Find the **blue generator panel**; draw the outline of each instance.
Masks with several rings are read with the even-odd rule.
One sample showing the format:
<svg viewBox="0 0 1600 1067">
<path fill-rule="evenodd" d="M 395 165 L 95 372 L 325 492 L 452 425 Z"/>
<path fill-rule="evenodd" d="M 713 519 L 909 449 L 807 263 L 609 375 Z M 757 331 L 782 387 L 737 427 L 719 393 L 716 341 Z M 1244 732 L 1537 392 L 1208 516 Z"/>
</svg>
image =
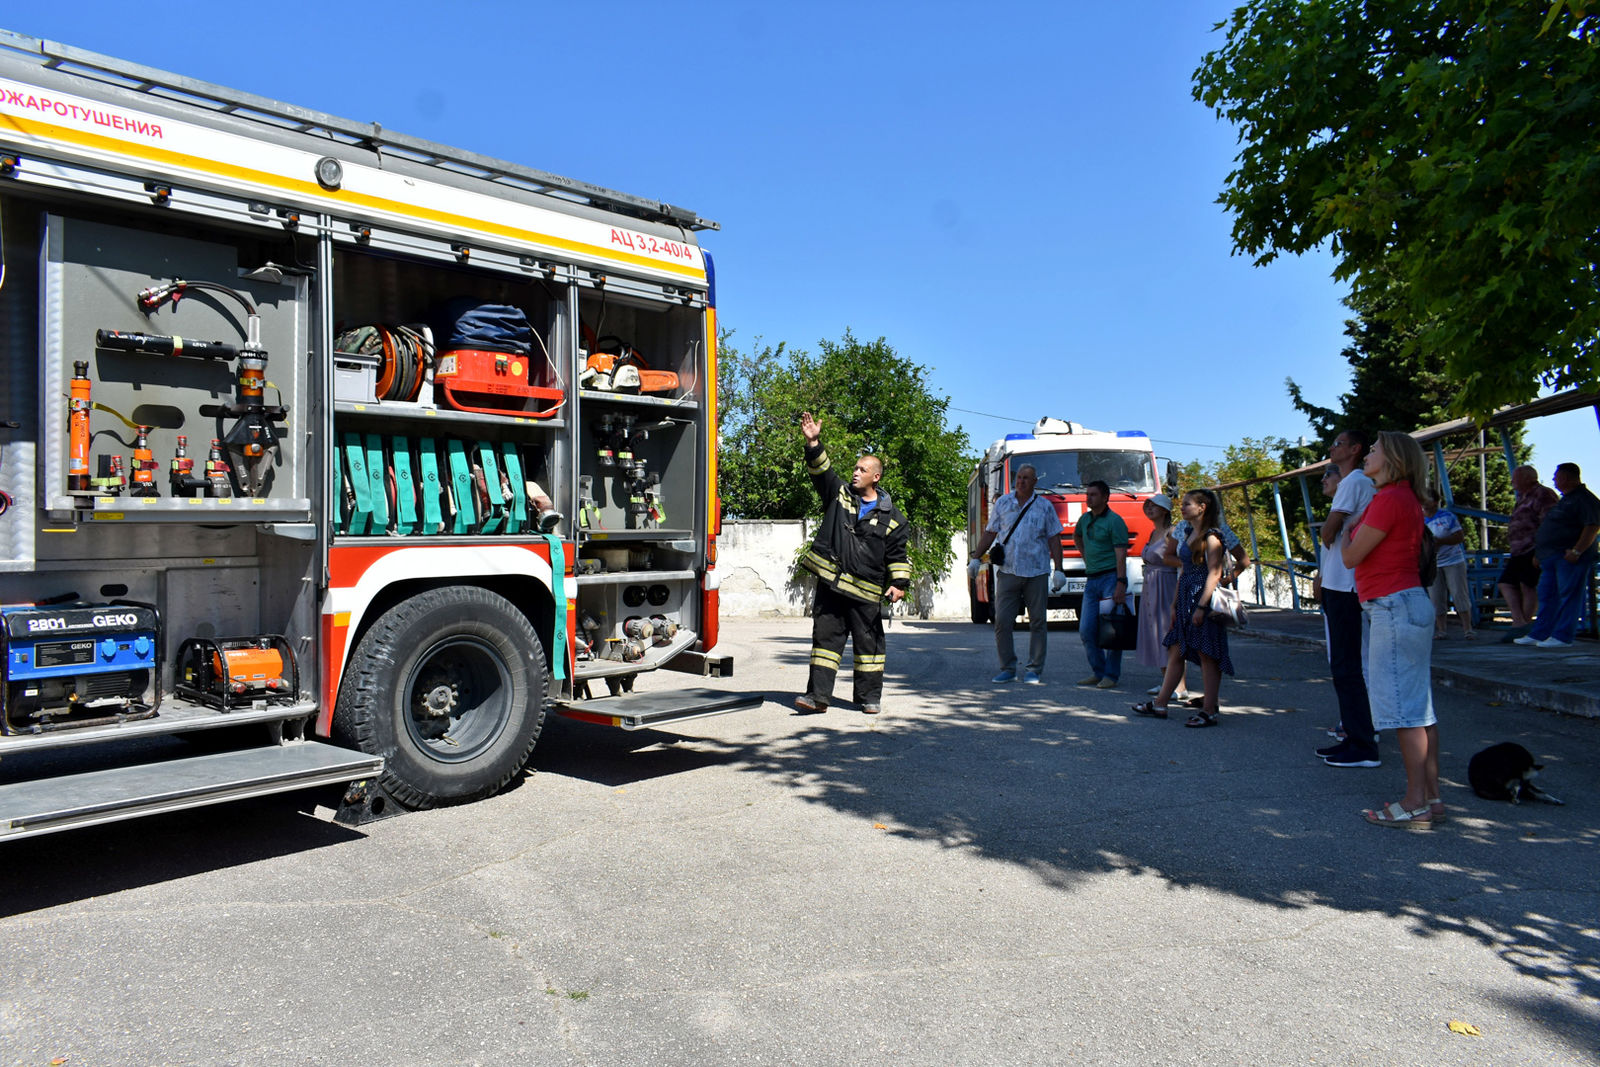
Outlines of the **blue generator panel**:
<svg viewBox="0 0 1600 1067">
<path fill-rule="evenodd" d="M 5 677 L 10 684 L 38 679 L 151 669 L 156 663 L 159 620 L 155 609 L 141 605 L 73 605 L 57 607 L 0 607 L 6 646 Z"/>
</svg>

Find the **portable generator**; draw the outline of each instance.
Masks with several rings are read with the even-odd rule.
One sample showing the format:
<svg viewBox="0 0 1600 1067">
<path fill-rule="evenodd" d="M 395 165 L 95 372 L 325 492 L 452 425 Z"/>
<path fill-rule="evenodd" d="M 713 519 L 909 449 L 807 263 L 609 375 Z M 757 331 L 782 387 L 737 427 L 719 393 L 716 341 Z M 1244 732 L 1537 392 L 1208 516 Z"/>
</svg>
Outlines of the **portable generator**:
<svg viewBox="0 0 1600 1067">
<path fill-rule="evenodd" d="M 565 391 L 558 386 L 534 384 L 530 377 L 530 364 L 526 357 L 508 352 L 473 349 L 451 349 L 440 353 L 435 370 L 435 383 L 445 404 L 458 410 L 490 415 L 512 415 L 530 418 L 548 418 L 554 416 L 564 403 Z"/>
<path fill-rule="evenodd" d="M 144 718 L 154 715 L 159 702 L 159 615 L 153 606 L 129 603 L 92 604 L 78 603 L 0 607 L 0 633 L 4 654 L 4 711 L 0 731 L 6 734 L 32 733 Z"/>
<path fill-rule="evenodd" d="M 179 646 L 173 690 L 178 694 L 223 711 L 252 706 L 292 703 L 298 699 L 299 677 L 296 662 L 287 641 L 281 635 L 257 635 L 246 637 L 207 639 L 190 637 Z"/>
</svg>

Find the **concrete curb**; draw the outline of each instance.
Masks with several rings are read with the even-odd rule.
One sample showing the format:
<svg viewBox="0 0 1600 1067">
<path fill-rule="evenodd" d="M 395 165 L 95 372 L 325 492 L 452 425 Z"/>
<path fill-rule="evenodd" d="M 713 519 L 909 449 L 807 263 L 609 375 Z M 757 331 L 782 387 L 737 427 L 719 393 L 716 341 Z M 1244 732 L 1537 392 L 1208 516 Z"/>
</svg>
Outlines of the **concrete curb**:
<svg viewBox="0 0 1600 1067">
<path fill-rule="evenodd" d="M 1510 703 L 1589 718 L 1600 718 L 1600 696 L 1586 691 L 1553 685 L 1521 682 L 1435 663 L 1432 668 L 1434 684 L 1477 696 L 1483 699 Z M 1323 640 L 1305 635 L 1251 627 L 1247 635 L 1275 643 L 1312 648 L 1323 648 Z"/>
</svg>

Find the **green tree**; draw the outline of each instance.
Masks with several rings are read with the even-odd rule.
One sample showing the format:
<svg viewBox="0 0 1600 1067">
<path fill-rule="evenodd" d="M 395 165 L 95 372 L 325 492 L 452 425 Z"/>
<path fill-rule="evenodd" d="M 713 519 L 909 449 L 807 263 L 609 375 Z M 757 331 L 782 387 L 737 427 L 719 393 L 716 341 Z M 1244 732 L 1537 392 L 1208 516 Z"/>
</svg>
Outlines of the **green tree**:
<svg viewBox="0 0 1600 1067">
<path fill-rule="evenodd" d="M 788 385 L 786 344 L 768 345 L 758 336 L 747 353 L 732 345 L 733 331 L 724 329 L 719 340 L 718 363 L 719 492 L 725 512 L 739 518 L 799 518 L 809 513 L 813 496 L 799 452 L 790 438 L 799 435 L 794 423 L 800 408 L 779 409 Z"/>
<path fill-rule="evenodd" d="M 1246 437 L 1239 442 L 1226 447 L 1222 459 L 1204 467 L 1194 464 L 1185 469 L 1182 483 L 1185 489 L 1195 486 L 1216 486 L 1272 476 L 1282 472 L 1283 466 L 1279 456 L 1288 445 L 1284 439 L 1268 437 L 1258 439 Z M 1221 495 L 1224 516 L 1229 526 L 1248 548 L 1250 544 L 1250 529 L 1253 522 L 1258 535 L 1258 548 L 1262 559 L 1277 559 L 1282 557 L 1281 545 L 1273 532 L 1276 528 L 1275 507 L 1270 483 L 1224 490 Z"/>
<path fill-rule="evenodd" d="M 1350 296 L 1344 301 L 1354 314 L 1343 325 L 1348 342 L 1340 354 L 1351 369 L 1351 388 L 1337 398 L 1337 406 L 1325 406 L 1307 398 L 1292 376 L 1285 381 L 1293 406 L 1305 415 L 1313 428 L 1311 444 L 1287 446 L 1281 455 L 1284 470 L 1292 470 L 1325 459 L 1333 440 L 1346 428 L 1361 429 L 1371 436 L 1382 430 L 1411 431 L 1447 420 L 1451 386 L 1440 355 L 1423 351 L 1411 343 L 1415 332 L 1392 316 L 1399 302 L 1392 291 L 1364 291 Z M 1297 558 L 1314 559 L 1311 527 L 1300 486 L 1285 486 L 1282 497 L 1292 545 Z M 1315 484 L 1309 486 L 1316 519 L 1325 515 L 1328 505 Z"/>
<path fill-rule="evenodd" d="M 1190 460 L 1179 465 L 1176 474 L 1176 483 L 1179 493 L 1198 486 L 1202 487 L 1217 484 L 1205 465 L 1198 460 Z M 1174 496 L 1174 521 L 1177 521 L 1176 509 L 1180 501 L 1178 496 Z"/>
<path fill-rule="evenodd" d="M 1345 428 L 1363 429 L 1370 437 L 1383 430 L 1410 432 L 1447 421 L 1454 386 L 1442 357 L 1414 346 L 1405 327 L 1397 325 L 1389 313 L 1397 299 L 1392 292 L 1369 291 L 1352 295 L 1346 302 L 1355 314 L 1344 325 L 1349 342 L 1340 354 L 1351 367 L 1351 389 L 1340 396 L 1337 409 L 1310 401 L 1291 377 L 1286 382 L 1292 402 L 1311 422 L 1317 443 L 1305 447 L 1291 446 L 1282 453 L 1284 469 L 1294 469 L 1323 459 L 1334 438 Z M 1497 451 L 1482 465 L 1488 486 L 1487 505 L 1480 483 L 1476 430 L 1444 437 L 1441 445 L 1456 505 L 1504 514 L 1515 504 L 1497 433 L 1487 436 L 1486 445 Z M 1299 489 L 1284 495 L 1286 518 L 1291 527 L 1293 543 L 1310 547 L 1310 535 Z M 1528 456 L 1521 423 L 1507 429 L 1519 462 Z M 1467 548 L 1484 547 L 1476 524 L 1469 524 Z M 1313 493 L 1313 507 L 1321 513 L 1327 504 Z"/>
<path fill-rule="evenodd" d="M 1452 386 L 1446 399 L 1453 412 L 1482 417 L 1502 405 L 1531 399 L 1541 386 L 1600 385 L 1600 173 L 1594 130 L 1600 127 L 1600 15 L 1587 3 L 1530 3 L 1508 0 L 1249 0 L 1221 25 L 1227 42 L 1204 57 L 1194 76 L 1194 96 L 1238 127 L 1242 147 L 1219 200 L 1233 216 L 1233 247 L 1263 265 L 1284 252 L 1298 254 L 1327 244 L 1336 258 L 1335 277 L 1348 280 L 1371 316 L 1390 325 L 1402 347 L 1439 361 Z"/>
<path fill-rule="evenodd" d="M 1382 430 L 1412 431 L 1448 420 L 1454 387 L 1440 355 L 1419 349 L 1414 343 L 1414 330 L 1396 321 L 1395 315 L 1400 299 L 1391 291 L 1380 292 L 1369 289 L 1346 298 L 1345 303 L 1355 315 L 1345 321 L 1344 332 L 1349 341 L 1340 353 L 1351 369 L 1351 389 L 1339 397 L 1339 408 L 1325 407 L 1307 399 L 1292 377 L 1285 380 L 1293 406 L 1307 416 L 1319 443 L 1302 451 L 1287 450 L 1283 458 L 1288 470 L 1325 458 L 1327 448 L 1342 429 L 1353 426 L 1373 435 Z"/>
<path fill-rule="evenodd" d="M 937 582 L 952 562 L 951 538 L 965 526 L 966 488 L 974 462 L 965 430 L 945 426 L 950 399 L 932 394 L 922 367 L 898 355 L 884 338 L 862 343 L 847 330 L 839 342 L 821 340 L 818 353 L 765 344 L 758 337 L 748 353 L 738 351 L 725 331 L 719 347 L 720 449 L 719 490 L 727 513 L 746 518 L 794 519 L 818 515 L 821 506 L 803 463 L 803 440 L 796 425 L 799 412 L 810 409 L 822 423 L 823 441 L 837 467 L 868 451 L 884 461 L 883 483 L 911 525 L 910 559 L 915 577 Z"/>
</svg>

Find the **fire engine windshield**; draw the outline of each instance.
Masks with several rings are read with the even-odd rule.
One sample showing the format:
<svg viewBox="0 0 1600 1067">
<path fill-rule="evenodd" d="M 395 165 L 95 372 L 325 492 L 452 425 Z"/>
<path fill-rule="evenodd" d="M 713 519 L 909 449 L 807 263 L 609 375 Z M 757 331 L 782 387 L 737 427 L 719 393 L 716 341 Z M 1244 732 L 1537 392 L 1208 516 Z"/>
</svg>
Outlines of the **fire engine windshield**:
<svg viewBox="0 0 1600 1067">
<path fill-rule="evenodd" d="M 1154 461 L 1149 453 L 1129 451 L 1072 451 L 1070 452 L 1033 453 L 1013 458 L 1013 469 L 1024 462 L 1033 464 L 1038 473 L 1038 485 L 1041 491 L 1059 493 L 1081 492 L 1090 481 L 1104 480 L 1113 492 L 1152 493 L 1158 491 Z"/>
</svg>

